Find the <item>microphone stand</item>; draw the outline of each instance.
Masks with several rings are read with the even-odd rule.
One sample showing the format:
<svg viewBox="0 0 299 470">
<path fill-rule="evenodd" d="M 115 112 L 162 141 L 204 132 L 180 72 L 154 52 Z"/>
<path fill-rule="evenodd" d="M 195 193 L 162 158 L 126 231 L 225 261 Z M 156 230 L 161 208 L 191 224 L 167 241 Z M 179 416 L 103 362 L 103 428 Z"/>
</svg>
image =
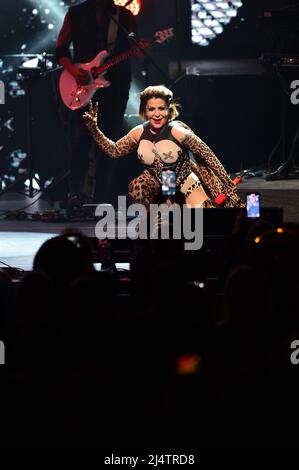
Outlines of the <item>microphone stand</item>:
<svg viewBox="0 0 299 470">
<path fill-rule="evenodd" d="M 281 124 L 281 133 L 282 159 L 280 166 L 276 170 L 269 173 L 265 175 L 265 180 L 270 181 L 286 179 L 299 179 L 299 169 L 295 165 L 295 155 L 298 147 L 299 139 L 299 128 L 297 128 L 290 147 L 288 155 L 287 154 L 286 134 L 287 132 L 287 101 L 290 98 L 287 91 L 287 98 L 286 95 L 286 89 L 283 79 L 282 72 L 278 71 L 280 70 L 277 64 L 274 68 L 278 77 L 281 86 L 282 94 L 282 101 Z"/>
<path fill-rule="evenodd" d="M 154 66 L 159 73 L 163 76 L 167 83 L 170 81 L 168 74 L 159 66 L 153 58 L 151 54 L 144 48 L 136 38 L 136 34 L 133 32 L 129 32 L 125 26 L 111 14 L 108 12 L 106 12 L 109 18 L 116 23 L 119 28 L 126 34 L 127 38 L 131 39 L 134 44 L 140 51 L 147 61 L 146 70 L 147 82 L 148 80 L 148 64 L 150 64 Z M 132 2 L 128 1 L 126 5 Z"/>
<path fill-rule="evenodd" d="M 186 73 L 183 69 L 182 64 L 182 56 L 181 51 L 182 51 L 181 47 L 182 43 L 181 26 L 181 15 L 180 0 L 175 0 L 175 23 L 176 39 L 177 61 L 177 76 L 172 82 L 169 88 L 172 89 L 181 79 L 185 77 Z"/>
<path fill-rule="evenodd" d="M 178 76 L 182 76 L 182 67 L 181 48 L 181 28 L 180 13 L 180 9 L 179 0 L 175 0 L 175 14 L 176 34 L 177 55 Z"/>
</svg>

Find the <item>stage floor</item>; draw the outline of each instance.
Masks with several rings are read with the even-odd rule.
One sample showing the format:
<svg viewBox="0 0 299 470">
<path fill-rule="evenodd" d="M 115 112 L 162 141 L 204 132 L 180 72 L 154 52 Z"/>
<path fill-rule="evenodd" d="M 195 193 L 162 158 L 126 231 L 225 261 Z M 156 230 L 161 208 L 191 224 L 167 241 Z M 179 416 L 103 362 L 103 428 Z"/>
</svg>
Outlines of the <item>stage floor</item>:
<svg viewBox="0 0 299 470">
<path fill-rule="evenodd" d="M 60 234 L 64 229 L 69 228 L 78 230 L 86 236 L 90 238 L 95 238 L 95 232 L 96 220 L 82 221 L 49 222 L 30 220 L 33 213 L 44 213 L 45 211 L 59 209 L 59 204 L 54 202 L 54 207 L 45 199 L 41 199 L 38 193 L 33 199 L 23 194 L 9 192 L 0 196 L 0 268 L 6 268 L 8 266 L 22 270 L 29 271 L 32 269 L 34 256 L 42 244 L 48 239 Z M 15 217 L 8 219 L 4 214 L 5 211 L 20 211 L 25 213 L 25 218 L 20 215 L 20 220 Z M 129 270 L 129 263 L 117 262 L 116 267 L 121 270 Z M 95 263 L 95 268 L 101 270 L 101 263 Z M 26 214 L 29 216 L 26 220 Z"/>
<path fill-rule="evenodd" d="M 68 227 L 79 229 L 82 233 L 88 237 L 95 238 L 95 232 L 96 220 L 82 221 L 47 222 L 41 221 L 34 221 L 26 219 L 7 219 L 4 215 L 4 211 L 15 211 L 23 208 L 24 214 L 42 213 L 50 209 L 59 209 L 57 202 L 52 208 L 46 199 L 41 199 L 38 193 L 33 199 L 25 195 L 13 192 L 7 192 L 0 197 L 0 213 L 2 214 L 0 220 L 0 261 L 7 264 L 27 271 L 31 269 L 34 255 L 41 245 L 48 239 L 53 236 L 60 234 L 62 230 Z M 263 207 L 274 207 L 283 208 L 284 222 L 299 223 L 299 180 L 290 180 L 268 181 L 260 177 L 245 180 L 238 186 L 238 191 L 241 197 L 245 196 L 246 192 L 250 192 L 255 191 L 260 192 Z M 117 266 L 123 269 L 129 269 L 128 263 L 119 263 Z M 97 264 L 97 269 L 100 269 L 100 264 Z"/>
<path fill-rule="evenodd" d="M 47 240 L 60 233 L 60 229 L 55 232 L 27 231 L 24 227 L 21 229 L 20 225 L 18 231 L 0 231 L 0 268 L 13 268 L 20 271 L 20 276 L 23 271 L 32 271 L 34 256 L 43 243 Z M 129 263 L 120 262 L 116 262 L 116 268 L 119 270 L 129 271 Z M 94 263 L 94 265 L 97 270 L 101 270 L 101 263 Z M 41 227 L 34 226 L 35 230 Z M 48 227 L 44 227 L 45 230 Z"/>
</svg>

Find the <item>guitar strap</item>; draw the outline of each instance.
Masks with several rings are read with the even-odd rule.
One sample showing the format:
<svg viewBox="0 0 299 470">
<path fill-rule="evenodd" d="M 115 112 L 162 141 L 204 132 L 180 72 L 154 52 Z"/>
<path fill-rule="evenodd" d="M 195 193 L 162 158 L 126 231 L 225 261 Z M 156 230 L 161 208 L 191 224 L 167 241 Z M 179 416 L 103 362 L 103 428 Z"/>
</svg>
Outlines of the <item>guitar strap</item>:
<svg viewBox="0 0 299 470">
<path fill-rule="evenodd" d="M 110 54 L 113 54 L 115 46 L 118 30 L 119 15 L 120 11 L 118 7 L 116 9 L 116 15 L 113 15 L 110 20 L 109 25 L 108 32 L 107 45 L 107 49 Z M 116 21 L 114 19 L 115 17 Z"/>
</svg>

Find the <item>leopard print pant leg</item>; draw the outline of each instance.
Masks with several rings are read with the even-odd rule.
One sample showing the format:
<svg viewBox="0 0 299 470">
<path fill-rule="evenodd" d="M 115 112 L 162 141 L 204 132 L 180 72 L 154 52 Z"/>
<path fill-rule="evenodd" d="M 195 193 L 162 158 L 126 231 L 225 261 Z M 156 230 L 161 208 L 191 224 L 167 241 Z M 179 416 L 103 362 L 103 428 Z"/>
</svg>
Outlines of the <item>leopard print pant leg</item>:
<svg viewBox="0 0 299 470">
<path fill-rule="evenodd" d="M 136 203 L 140 203 L 148 206 L 153 195 L 158 191 L 161 186 L 157 180 L 145 169 L 140 175 L 129 183 L 128 190 L 128 194 L 132 201 Z"/>
</svg>

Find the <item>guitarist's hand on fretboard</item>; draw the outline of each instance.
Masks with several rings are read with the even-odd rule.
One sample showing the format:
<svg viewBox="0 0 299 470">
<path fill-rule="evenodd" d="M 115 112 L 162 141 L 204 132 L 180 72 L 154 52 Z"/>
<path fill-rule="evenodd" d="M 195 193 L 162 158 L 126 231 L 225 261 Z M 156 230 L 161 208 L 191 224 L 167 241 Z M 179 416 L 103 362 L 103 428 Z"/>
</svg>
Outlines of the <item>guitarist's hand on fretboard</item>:
<svg viewBox="0 0 299 470">
<path fill-rule="evenodd" d="M 91 82 L 91 78 L 90 73 L 79 66 L 78 66 L 74 64 L 72 68 L 71 72 L 76 81 L 79 86 L 86 85 L 87 85 Z"/>
</svg>

